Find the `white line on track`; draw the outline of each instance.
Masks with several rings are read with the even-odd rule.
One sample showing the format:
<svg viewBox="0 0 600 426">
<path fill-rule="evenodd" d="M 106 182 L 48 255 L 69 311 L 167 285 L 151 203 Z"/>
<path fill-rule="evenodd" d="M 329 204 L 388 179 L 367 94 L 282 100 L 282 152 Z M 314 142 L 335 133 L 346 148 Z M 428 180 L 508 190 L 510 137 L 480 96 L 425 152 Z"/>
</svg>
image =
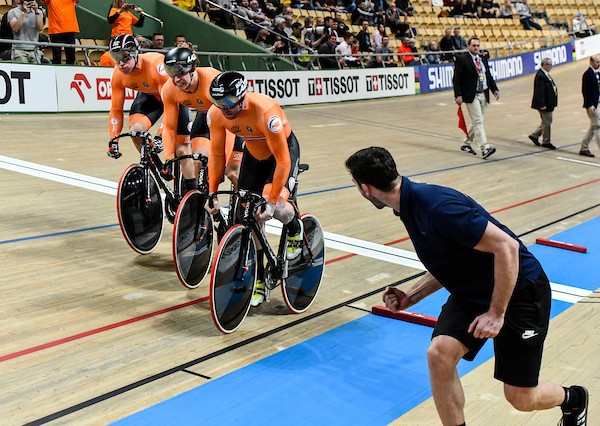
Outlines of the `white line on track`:
<svg viewBox="0 0 600 426">
<path fill-rule="evenodd" d="M 36 177 L 115 196 L 117 192 L 117 183 L 89 176 L 12 158 L 0 155 L 0 168 Z M 324 232 L 326 247 L 338 250 L 423 271 L 425 268 L 414 252 L 404 250 L 328 232 Z M 575 303 L 589 295 L 591 291 L 561 284 L 551 283 L 554 299 L 571 303 Z M 280 234 L 282 225 L 279 221 L 272 220 L 267 223 L 267 231 L 276 234 Z M 588 164 L 599 166 L 593 163 L 585 163 Z M 564 159 L 568 161 L 580 161 Z"/>
<path fill-rule="evenodd" d="M 600 167 L 600 164 L 587 161 L 578 160 L 559 156 L 558 155 L 557 159 L 560 160 L 581 164 L 589 165 L 597 167 Z"/>
</svg>

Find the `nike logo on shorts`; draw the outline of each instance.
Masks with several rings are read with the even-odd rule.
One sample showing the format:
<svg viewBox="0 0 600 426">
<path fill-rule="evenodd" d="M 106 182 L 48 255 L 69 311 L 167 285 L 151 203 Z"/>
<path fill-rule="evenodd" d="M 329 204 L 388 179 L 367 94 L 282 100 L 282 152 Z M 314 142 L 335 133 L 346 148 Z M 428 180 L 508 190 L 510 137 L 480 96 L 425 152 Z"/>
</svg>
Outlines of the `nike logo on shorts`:
<svg viewBox="0 0 600 426">
<path fill-rule="evenodd" d="M 526 340 L 534 337 L 538 335 L 540 333 L 535 332 L 535 330 L 525 330 L 521 336 L 523 340 Z"/>
</svg>

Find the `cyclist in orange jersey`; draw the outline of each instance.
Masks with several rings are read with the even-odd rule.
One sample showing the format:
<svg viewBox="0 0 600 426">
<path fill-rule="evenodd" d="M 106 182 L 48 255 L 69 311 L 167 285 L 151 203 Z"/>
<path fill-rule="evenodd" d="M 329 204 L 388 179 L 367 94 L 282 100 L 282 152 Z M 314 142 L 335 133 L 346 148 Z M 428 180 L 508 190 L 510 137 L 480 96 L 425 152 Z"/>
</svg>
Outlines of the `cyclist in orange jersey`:
<svg viewBox="0 0 600 426">
<path fill-rule="evenodd" d="M 129 113 L 129 131 L 147 132 L 158 120 L 164 111 L 160 95 L 160 91 L 163 85 L 169 78 L 165 71 L 163 62 L 164 58 L 162 54 L 152 52 L 143 54 L 139 54 L 139 45 L 133 36 L 126 34 L 120 34 L 110 41 L 110 56 L 116 62 L 111 79 L 112 102 L 109 114 L 109 130 L 111 138 L 119 134 L 123 127 L 125 92 L 126 88 L 138 91 Z M 111 142 L 107 154 L 114 159 L 121 157 L 118 142 Z M 154 138 L 154 149 L 156 153 L 162 151 L 161 130 L 159 129 L 159 135 Z M 133 142 L 139 152 L 142 141 L 138 138 L 134 138 Z M 181 115 L 184 115 L 187 108 L 182 107 Z M 182 118 L 182 126 L 188 125 L 186 121 Z"/>
<path fill-rule="evenodd" d="M 164 85 L 161 91 L 161 96 L 164 107 L 163 134 L 164 154 L 167 159 L 177 156 L 189 155 L 193 152 L 209 157 L 210 153 L 210 136 L 208 127 L 206 123 L 206 114 L 212 103 L 209 94 L 209 86 L 212 81 L 220 72 L 214 68 L 206 67 L 196 67 L 197 57 L 190 49 L 183 47 L 175 47 L 166 54 L 164 61 L 166 73 L 171 77 Z M 237 175 L 242 156 L 242 147 L 243 139 L 227 132 L 227 156 L 228 160 L 225 173 L 233 184 L 237 186 Z M 185 159 L 180 162 L 185 185 L 183 193 L 197 187 L 197 172 L 191 159 Z M 177 125 L 179 113 L 178 109 L 180 105 L 198 110 L 193 123 L 184 129 L 178 129 Z"/>
<path fill-rule="evenodd" d="M 267 202 L 263 212 L 257 212 L 257 219 L 261 224 L 273 217 L 288 225 L 288 241 L 287 256 L 289 260 L 295 258 L 301 253 L 302 235 L 302 223 L 296 215 L 293 207 L 288 201 L 296 185 L 300 154 L 299 145 L 284 112 L 275 100 L 259 93 L 247 93 L 247 83 L 244 76 L 236 72 L 225 72 L 216 77 L 211 84 L 210 95 L 214 104 L 209 110 L 207 119 L 210 130 L 212 149 L 209 161 L 209 188 L 211 192 L 216 191 L 223 175 L 225 164 L 225 135 L 227 130 L 245 138 L 244 153 L 239 174 L 238 187 L 242 189 L 262 193 Z M 257 280 L 254 294 L 252 298 L 252 306 L 256 306 L 264 301 L 265 292 L 264 275 L 264 255 L 261 247 L 257 252 Z M 208 211 L 213 214 L 218 210 L 218 203 L 215 197 L 214 208 L 207 206 Z"/>
</svg>

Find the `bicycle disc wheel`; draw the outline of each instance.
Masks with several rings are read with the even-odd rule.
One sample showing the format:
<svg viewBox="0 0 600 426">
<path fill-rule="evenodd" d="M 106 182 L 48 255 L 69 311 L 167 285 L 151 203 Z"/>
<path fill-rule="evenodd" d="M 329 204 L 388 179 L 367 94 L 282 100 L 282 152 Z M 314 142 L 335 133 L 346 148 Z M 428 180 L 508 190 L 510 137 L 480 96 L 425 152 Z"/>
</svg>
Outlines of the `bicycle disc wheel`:
<svg viewBox="0 0 600 426">
<path fill-rule="evenodd" d="M 158 185 L 153 175 L 148 173 L 149 198 L 147 197 L 144 174 L 146 173 L 144 167 L 138 164 L 133 164 L 126 169 L 119 182 L 117 196 L 117 213 L 121 231 L 130 247 L 139 254 L 150 254 L 158 244 L 161 238 L 163 230 L 163 204 Z"/>
<path fill-rule="evenodd" d="M 325 246 L 322 228 L 317 218 L 310 214 L 306 214 L 301 217 L 304 227 L 304 231 L 309 243 L 310 251 L 307 246 L 303 243 L 302 252 L 296 259 L 289 261 L 288 268 L 288 276 L 283 282 L 282 289 L 285 302 L 289 309 L 295 313 L 301 313 L 308 309 L 313 302 L 319 290 L 324 268 Z"/>
<path fill-rule="evenodd" d="M 180 203 L 175 217 L 172 243 L 175 268 L 179 279 L 184 286 L 191 289 L 197 288 L 208 272 L 212 255 L 213 241 L 213 228 L 211 215 L 204 209 L 205 195 L 196 190 L 188 193 Z"/>
<path fill-rule="evenodd" d="M 231 333 L 237 329 L 245 318 L 250 308 L 251 300 L 255 285 L 256 271 L 256 249 L 250 231 L 242 225 L 235 225 L 223 237 L 217 249 L 211 277 L 210 292 L 212 318 L 217 328 L 224 333 Z"/>
</svg>

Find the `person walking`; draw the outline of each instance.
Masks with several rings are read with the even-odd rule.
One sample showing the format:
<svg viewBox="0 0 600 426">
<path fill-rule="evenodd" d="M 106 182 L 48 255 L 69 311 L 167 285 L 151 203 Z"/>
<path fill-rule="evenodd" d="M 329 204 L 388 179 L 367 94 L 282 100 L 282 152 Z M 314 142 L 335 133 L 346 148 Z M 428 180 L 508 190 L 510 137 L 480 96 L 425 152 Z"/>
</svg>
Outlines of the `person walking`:
<svg viewBox="0 0 600 426">
<path fill-rule="evenodd" d="M 484 115 L 490 100 L 490 90 L 497 101 L 499 97 L 499 90 L 489 68 L 487 57 L 479 54 L 480 42 L 478 38 L 474 37 L 469 39 L 467 48 L 468 52 L 456 56 L 453 80 L 455 102 L 460 107 L 465 102 L 472 123 L 468 131 L 468 135 L 460 149 L 463 152 L 476 155 L 475 151 L 471 146 L 476 136 L 482 152 L 482 158 L 486 159 L 496 152 L 495 148 L 489 145 L 484 126 Z"/>
<path fill-rule="evenodd" d="M 385 148 L 371 147 L 360 150 L 347 159 L 346 166 L 360 194 L 379 209 L 389 206 L 404 223 L 419 258 L 428 271 L 406 292 L 390 286 L 382 293 L 386 307 L 394 312 L 406 309 L 444 287 L 451 295 L 442 307 L 426 354 L 433 397 L 442 425 L 465 425 L 465 398 L 457 368 L 460 359 L 473 360 L 488 338 L 494 339 L 495 368 L 494 377 L 504 383 L 504 395 L 508 402 L 519 411 L 542 410 L 560 406 L 562 413 L 561 426 L 587 425 L 589 394 L 585 387 L 576 385 L 565 388 L 557 384 L 539 380 L 544 341 L 547 335 L 550 316 L 551 292 L 549 281 L 540 263 L 511 230 L 499 222 L 470 197 L 451 188 L 414 182 L 399 174 L 394 159 Z"/>
<path fill-rule="evenodd" d="M 600 76 L 599 72 L 600 64 L 600 55 L 592 55 L 589 60 L 589 66 L 583 75 L 582 80 L 582 92 L 584 100 L 583 106 L 586 110 L 590 122 L 590 126 L 581 144 L 579 155 L 590 157 L 596 157 L 589 151 L 589 144 L 593 138 L 600 148 L 600 114 L 598 110 L 598 105 L 600 93 L 599 84 L 600 86 Z"/>
<path fill-rule="evenodd" d="M 538 110 L 542 121 L 535 131 L 528 136 L 531 141 L 537 146 L 553 150 L 557 148 L 551 142 L 551 126 L 553 118 L 552 113 L 557 105 L 557 88 L 555 83 L 549 73 L 553 65 L 551 58 L 543 58 L 541 62 L 540 68 L 535 75 L 533 96 L 531 108 Z M 539 139 L 542 135 L 542 143 L 540 144 Z"/>
</svg>

